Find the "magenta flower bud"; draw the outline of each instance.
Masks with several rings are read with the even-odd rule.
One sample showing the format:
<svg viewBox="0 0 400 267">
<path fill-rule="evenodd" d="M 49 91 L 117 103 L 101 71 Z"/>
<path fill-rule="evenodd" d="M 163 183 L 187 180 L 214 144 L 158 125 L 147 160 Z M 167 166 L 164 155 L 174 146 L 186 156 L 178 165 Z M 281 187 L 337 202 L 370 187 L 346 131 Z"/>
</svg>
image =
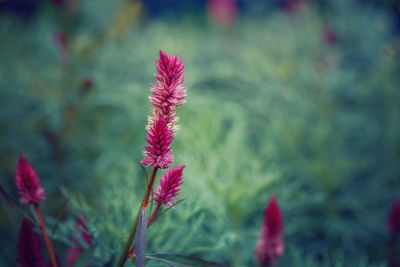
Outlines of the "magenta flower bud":
<svg viewBox="0 0 400 267">
<path fill-rule="evenodd" d="M 390 213 L 388 221 L 388 227 L 391 234 L 395 235 L 400 233 L 400 199 L 398 199 L 394 204 Z"/>
<path fill-rule="evenodd" d="M 159 61 L 156 61 L 156 68 L 159 74 L 155 76 L 157 82 L 153 86 L 151 89 L 152 96 L 149 97 L 155 109 L 151 112 L 159 115 L 152 117 L 156 118 L 160 115 L 164 116 L 165 121 L 172 132 L 175 133 L 174 127 L 176 122 L 174 111 L 176 107 L 185 103 L 186 90 L 183 86 L 184 82 L 183 69 L 184 71 L 184 65 L 181 58 L 177 59 L 177 56 L 167 56 L 164 52 L 160 51 L 160 56 Z"/>
<path fill-rule="evenodd" d="M 36 174 L 32 168 L 25 159 L 21 153 L 16 171 L 16 186 L 18 190 L 18 193 L 22 196 L 20 200 L 21 204 L 27 205 L 31 204 L 38 205 L 40 201 L 45 200 L 45 194 L 43 189 L 39 183 L 39 179 Z"/>
<path fill-rule="evenodd" d="M 146 166 L 152 166 L 158 168 L 164 169 L 168 168 L 173 161 L 173 157 L 170 146 L 173 139 L 172 134 L 168 128 L 163 116 L 160 116 L 151 126 L 147 134 L 146 140 L 149 144 L 149 146 L 145 146 L 144 158 L 141 162 Z"/>
<path fill-rule="evenodd" d="M 18 235 L 17 256 L 18 267 L 41 267 L 45 266 L 44 256 L 42 252 L 41 244 L 38 236 L 33 230 L 33 225 L 28 219 L 24 219 L 22 223 L 21 228 Z"/>
<path fill-rule="evenodd" d="M 256 246 L 255 256 L 259 266 L 264 267 L 269 267 L 274 265 L 276 261 L 283 252 L 283 219 L 278 205 L 275 197 L 271 197 L 270 201 L 264 212 L 264 220 L 261 231 L 261 234 Z"/>
<path fill-rule="evenodd" d="M 154 196 L 153 201 L 158 205 L 165 205 L 171 207 L 174 201 L 174 197 L 176 197 L 181 189 L 179 186 L 183 183 L 182 178 L 182 172 L 185 167 L 185 165 L 173 168 L 163 175 L 158 187 L 154 190 Z"/>
</svg>

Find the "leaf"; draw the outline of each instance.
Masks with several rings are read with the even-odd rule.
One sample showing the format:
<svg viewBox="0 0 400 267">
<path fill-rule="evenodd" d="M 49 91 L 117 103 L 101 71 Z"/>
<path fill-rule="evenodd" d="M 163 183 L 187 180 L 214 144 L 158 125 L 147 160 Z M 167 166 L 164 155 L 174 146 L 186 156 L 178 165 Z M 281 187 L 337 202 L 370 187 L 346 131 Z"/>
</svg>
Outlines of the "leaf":
<svg viewBox="0 0 400 267">
<path fill-rule="evenodd" d="M 5 201 L 9 204 L 10 207 L 14 209 L 18 212 L 25 218 L 32 222 L 32 223 L 36 224 L 35 220 L 21 209 L 18 202 L 15 201 L 4 189 L 0 184 L 0 193 L 3 197 Z"/>
<path fill-rule="evenodd" d="M 147 210 L 147 207 L 143 207 L 145 208 L 141 208 L 140 213 L 139 222 L 136 231 L 136 240 L 135 244 L 136 264 L 137 267 L 145 267 L 145 255 L 147 240 L 147 218 L 146 214 Z"/>
<path fill-rule="evenodd" d="M 6 202 L 12 207 L 14 207 L 16 205 L 15 202 L 8 194 L 3 188 L 0 184 L 0 192 Z"/>
<path fill-rule="evenodd" d="M 169 265 L 167 266 L 176 267 L 226 267 L 225 265 L 215 262 L 207 261 L 195 256 L 190 255 L 174 254 L 152 254 L 147 256 L 145 256 L 149 259 L 155 260 L 163 263 Z"/>
<path fill-rule="evenodd" d="M 144 168 L 144 164 L 143 166 L 139 161 L 138 163 L 143 170 L 146 177 L 147 183 L 149 179 L 147 171 L 145 167 Z"/>
<path fill-rule="evenodd" d="M 184 199 L 186 198 L 182 199 L 181 199 L 172 204 L 171 206 L 166 209 L 165 209 L 157 215 L 157 219 L 164 214 L 164 213 L 173 208 L 175 208 L 176 205 L 177 207 L 177 205 L 187 199 Z"/>
<path fill-rule="evenodd" d="M 59 223 L 61 220 L 61 216 L 63 215 L 65 210 L 68 203 L 68 199 L 66 199 L 63 204 L 62 208 L 60 209 L 58 214 L 56 223 L 53 228 L 51 232 L 50 238 L 53 239 L 55 233 L 58 227 Z"/>
</svg>

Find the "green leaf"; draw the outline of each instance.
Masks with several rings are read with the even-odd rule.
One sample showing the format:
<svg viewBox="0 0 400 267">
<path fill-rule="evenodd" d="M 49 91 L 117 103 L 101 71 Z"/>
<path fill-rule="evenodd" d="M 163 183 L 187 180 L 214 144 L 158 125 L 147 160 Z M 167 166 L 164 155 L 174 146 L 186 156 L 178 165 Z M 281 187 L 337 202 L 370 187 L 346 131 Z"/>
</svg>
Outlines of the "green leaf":
<svg viewBox="0 0 400 267">
<path fill-rule="evenodd" d="M 225 265 L 215 262 L 207 261 L 195 256 L 190 255 L 174 254 L 153 254 L 145 256 L 149 259 L 158 261 L 172 267 L 217 267 L 215 266 L 222 267 L 226 267 Z"/>
<path fill-rule="evenodd" d="M 0 193 L 9 206 L 14 209 L 18 212 L 25 218 L 32 222 L 32 223 L 36 224 L 35 220 L 28 214 L 21 209 L 19 203 L 12 198 L 4 189 L 0 184 Z"/>
<path fill-rule="evenodd" d="M 141 208 L 139 222 L 136 231 L 136 246 L 135 250 L 136 258 L 136 263 L 137 267 L 145 267 L 145 255 L 147 240 L 147 207 L 143 208 Z"/>
<path fill-rule="evenodd" d="M 62 207 L 59 211 L 57 218 L 56 224 L 53 227 L 53 228 L 51 232 L 50 238 L 53 239 L 55 233 L 61 220 L 61 216 L 63 215 L 68 203 L 68 199 L 65 199 L 65 200 Z"/>
</svg>

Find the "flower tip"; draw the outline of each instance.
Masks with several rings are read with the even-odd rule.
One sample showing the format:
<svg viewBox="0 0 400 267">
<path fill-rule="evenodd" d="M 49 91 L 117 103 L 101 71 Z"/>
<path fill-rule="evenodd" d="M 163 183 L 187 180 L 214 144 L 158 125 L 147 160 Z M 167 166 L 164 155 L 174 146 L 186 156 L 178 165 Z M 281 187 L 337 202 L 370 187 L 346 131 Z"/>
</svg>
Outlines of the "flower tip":
<svg viewBox="0 0 400 267">
<path fill-rule="evenodd" d="M 25 158 L 22 153 L 19 155 L 19 163 L 23 162 L 27 162 Z"/>
<path fill-rule="evenodd" d="M 183 171 L 183 169 L 187 166 L 184 165 L 182 165 L 175 168 L 181 172 Z"/>
<path fill-rule="evenodd" d="M 159 55 L 160 59 L 167 57 L 167 55 L 161 50 L 159 50 Z"/>
</svg>

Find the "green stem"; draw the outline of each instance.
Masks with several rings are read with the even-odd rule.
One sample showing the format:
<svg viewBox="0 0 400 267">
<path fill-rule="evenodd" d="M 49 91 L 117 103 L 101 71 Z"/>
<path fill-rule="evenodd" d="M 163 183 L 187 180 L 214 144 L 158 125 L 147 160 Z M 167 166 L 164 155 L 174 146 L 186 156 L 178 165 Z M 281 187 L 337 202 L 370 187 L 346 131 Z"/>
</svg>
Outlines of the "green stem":
<svg viewBox="0 0 400 267">
<path fill-rule="evenodd" d="M 158 204 L 156 207 L 156 208 L 151 216 L 148 221 L 147 228 L 149 228 L 152 223 L 157 219 L 157 216 L 158 214 L 161 209 L 161 204 Z"/>
<path fill-rule="evenodd" d="M 55 267 L 57 267 L 56 259 L 54 253 L 51 241 L 49 239 L 45 229 L 44 221 L 43 219 L 38 205 L 35 205 L 34 208 L 39 221 L 39 227 L 43 235 L 50 257 L 52 266 Z"/>
<path fill-rule="evenodd" d="M 129 250 L 135 237 L 136 230 L 138 225 L 140 214 L 140 210 L 143 208 L 147 207 L 148 203 L 149 197 L 151 193 L 155 179 L 158 168 L 157 167 L 153 167 L 153 169 L 149 183 L 148 183 L 145 195 L 143 198 L 140 209 L 139 210 L 133 227 L 126 243 L 116 266 L 118 267 L 122 267 L 126 261 Z"/>
</svg>

